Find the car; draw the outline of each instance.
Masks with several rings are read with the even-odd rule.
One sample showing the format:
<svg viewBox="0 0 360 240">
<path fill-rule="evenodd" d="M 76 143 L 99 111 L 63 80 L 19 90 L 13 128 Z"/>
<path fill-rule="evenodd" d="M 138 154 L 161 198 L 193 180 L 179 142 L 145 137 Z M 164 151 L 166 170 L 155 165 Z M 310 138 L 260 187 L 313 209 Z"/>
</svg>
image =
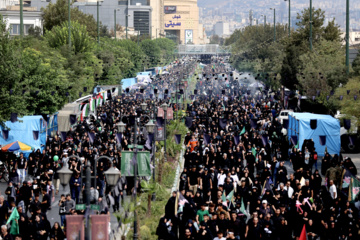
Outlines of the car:
<svg viewBox="0 0 360 240">
<path fill-rule="evenodd" d="M 286 119 L 288 120 L 289 118 L 288 116 L 290 112 L 294 112 L 293 110 L 289 109 L 287 110 L 281 110 L 280 114 L 279 115 L 280 122 L 283 123 L 283 120 Z"/>
</svg>

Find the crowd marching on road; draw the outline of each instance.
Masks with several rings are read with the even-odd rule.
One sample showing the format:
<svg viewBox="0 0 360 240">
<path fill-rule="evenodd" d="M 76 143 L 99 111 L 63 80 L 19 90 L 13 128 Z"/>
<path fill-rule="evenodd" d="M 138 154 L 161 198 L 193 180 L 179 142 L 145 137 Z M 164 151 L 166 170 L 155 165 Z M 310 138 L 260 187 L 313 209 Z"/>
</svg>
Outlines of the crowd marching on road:
<svg viewBox="0 0 360 240">
<path fill-rule="evenodd" d="M 126 194 L 132 195 L 133 181 L 124 176 L 120 177 L 115 187 L 110 187 L 106 182 L 105 173 L 112 165 L 121 170 L 121 150 L 134 150 L 134 134 L 137 130 L 137 144 L 146 146 L 147 133 L 144 126 L 150 119 L 142 117 L 136 130 L 131 127 L 135 117 L 145 114 L 152 117 L 156 117 L 156 108 L 169 100 L 164 100 L 164 95 L 169 94 L 178 86 L 172 81 L 175 77 L 193 73 L 195 69 L 196 62 L 193 61 L 185 66 L 180 63 L 174 65 L 169 74 L 154 77 L 151 85 L 135 92 L 127 89 L 123 95 L 108 99 L 104 104 L 97 106 L 96 115 L 80 121 L 63 136 L 57 135 L 47 140 L 47 144 L 43 151 L 35 150 L 26 158 L 22 153 L 17 156 L 11 152 L 0 152 L 0 160 L 8 167 L 9 177 L 8 187 L 0 196 L 0 215 L 1 235 L 2 239 L 30 239 L 43 239 L 60 240 L 65 239 L 66 231 L 66 215 L 84 214 L 84 210 L 76 210 L 76 204 L 84 202 L 86 197 L 90 197 L 90 203 L 99 205 L 98 214 L 110 214 L 111 209 L 118 211 Z M 63 166 L 67 166 L 73 173 L 69 183 L 70 192 L 59 196 L 60 192 L 60 178 L 58 172 Z M 84 196 L 85 183 L 81 176 L 85 174 L 85 169 L 89 161 L 91 172 L 97 181 L 91 181 L 90 196 Z M 55 197 L 60 199 L 57 204 L 59 208 L 58 218 L 52 225 L 47 218 L 47 214 L 55 203 Z M 115 136 L 118 131 L 117 124 L 122 121 L 127 124 L 125 131 L 120 139 Z M 149 108 L 144 112 L 140 107 L 140 103 L 148 102 Z M 11 215 L 15 208 L 19 216 L 19 221 L 15 220 Z M 18 227 L 18 231 L 13 229 L 13 226 Z M 137 180 L 137 188 L 141 187 Z M 153 92 L 158 87 L 158 93 Z M 108 158 L 99 158 L 104 155 Z"/>
<path fill-rule="evenodd" d="M 151 84 L 141 90 L 129 91 L 109 99 L 102 105 L 96 107 L 96 114 L 82 121 L 62 136 L 57 135 L 48 140 L 44 151 L 34 150 L 26 159 L 22 153 L 18 156 L 7 152 L 1 152 L 0 159 L 9 170 L 9 181 L 7 189 L 0 196 L 0 219 L 2 239 L 30 240 L 65 239 L 66 232 L 66 215 L 84 214 L 84 210 L 77 210 L 75 206 L 90 197 L 90 203 L 99 205 L 98 214 L 107 214 L 120 209 L 125 195 L 134 194 L 133 179 L 121 175 L 115 188 L 106 183 L 105 172 L 113 166 L 121 170 L 121 151 L 133 150 L 135 141 L 153 154 L 153 148 L 146 143 L 148 133 L 144 125 L 151 119 L 156 119 L 158 107 L 165 103 L 175 110 L 182 109 L 186 111 L 185 122 L 189 130 L 183 143 L 185 149 L 183 171 L 180 175 L 178 191 L 173 193 L 165 208 L 165 215 L 161 218 L 156 232 L 160 240 L 181 239 L 207 239 L 211 240 L 238 239 L 272 239 L 276 240 L 299 239 L 318 239 L 330 240 L 341 239 L 360 239 L 359 198 L 349 199 L 343 176 L 357 176 L 356 168 L 350 159 L 340 155 L 330 156 L 327 152 L 321 160 L 312 141 L 307 141 L 300 150 L 286 138 L 286 130 L 277 117 L 282 108 L 280 91 L 272 95 L 264 89 L 249 88 L 240 81 L 219 58 L 213 58 L 212 62 L 204 67 L 199 74 L 197 61 L 187 59 L 178 61 L 167 74 L 154 76 Z M 170 95 L 178 90 L 178 80 L 196 75 L 196 89 L 184 89 L 184 93 L 191 98 L 191 104 L 176 104 L 170 101 Z M 67 194 L 61 194 L 59 171 L 64 165 L 73 172 L 69 185 L 71 191 Z M 95 181 L 91 181 L 90 196 L 84 196 L 84 182 L 82 177 L 89 162 Z M 60 197 L 58 219 L 52 225 L 47 218 L 56 198 Z M 122 121 L 126 124 L 126 129 L 119 138 L 118 124 Z M 138 129 L 132 128 L 135 117 L 139 118 Z M 15 209 L 19 216 L 19 221 L 13 219 Z M 286 165 L 292 165 L 293 173 L 288 172 Z M 140 106 L 145 102 L 148 107 L 145 111 Z M 141 187 L 137 178 L 136 187 Z M 18 227 L 19 235 L 13 227 Z"/>
<path fill-rule="evenodd" d="M 212 73 L 223 73 L 225 69 L 219 69 L 215 63 L 204 68 L 196 87 L 197 94 L 187 109 L 186 124 L 189 130 L 183 143 L 186 150 L 184 157 L 184 167 L 179 180 L 179 189 L 173 193 L 165 208 L 165 214 L 160 220 L 157 230 L 157 234 L 160 240 L 180 239 L 213 240 L 247 239 L 251 240 L 266 239 L 280 240 L 299 239 L 319 239 L 323 240 L 352 239 L 360 239 L 359 196 L 351 200 L 348 195 L 349 191 L 348 176 L 356 180 L 357 169 L 350 158 L 343 158 L 341 154 L 332 156 L 327 152 L 321 160 L 312 141 L 307 141 L 300 150 L 287 139 L 286 130 L 277 117 L 282 108 L 280 91 L 270 95 L 265 89 L 250 89 L 229 73 L 227 79 L 215 80 Z"/>
</svg>

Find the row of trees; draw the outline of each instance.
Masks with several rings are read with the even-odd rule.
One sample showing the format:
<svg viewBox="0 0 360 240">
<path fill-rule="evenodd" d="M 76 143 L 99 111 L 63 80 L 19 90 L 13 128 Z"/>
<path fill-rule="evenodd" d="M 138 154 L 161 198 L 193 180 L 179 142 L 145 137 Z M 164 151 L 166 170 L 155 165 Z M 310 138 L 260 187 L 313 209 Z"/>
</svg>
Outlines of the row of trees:
<svg viewBox="0 0 360 240">
<path fill-rule="evenodd" d="M 0 100 L 3 106 L 0 110 L 0 122 L 8 121 L 12 112 L 22 115 L 43 114 L 50 114 L 60 109 L 66 102 L 91 93 L 95 85 L 108 84 L 120 84 L 121 79 L 135 76 L 136 72 L 142 71 L 146 68 L 165 65 L 174 59 L 175 43 L 168 39 L 143 39 L 116 40 L 109 38 L 105 27 L 102 27 L 100 45 L 96 41 L 96 22 L 92 16 L 82 13 L 76 8 L 71 8 L 71 15 L 72 21 L 71 26 L 71 50 L 68 45 L 67 1 L 59 0 L 54 4 L 49 4 L 47 8 L 43 9 L 44 29 L 44 35 L 39 34 L 39 30 L 30 31 L 32 35 L 22 38 L 14 38 L 10 36 L 3 18 L 0 14 L 0 77 L 1 81 L 0 90 Z"/>
<path fill-rule="evenodd" d="M 234 32 L 230 38 L 226 39 L 225 44 L 232 47 L 232 56 L 231 60 L 234 66 L 241 71 L 250 71 L 256 74 L 274 88 L 278 88 L 282 85 L 294 91 L 299 90 L 300 94 L 311 99 L 315 96 L 315 101 L 328 108 L 329 112 L 341 109 L 342 113 L 354 115 L 360 117 L 359 113 L 356 114 L 349 110 L 354 108 L 357 103 L 354 99 L 354 94 L 359 94 L 360 86 L 359 82 L 360 78 L 360 61 L 359 57 L 353 64 L 350 74 L 346 74 L 344 39 L 341 38 L 341 32 L 339 27 L 334 20 L 324 26 L 325 12 L 320 9 L 313 9 L 312 37 L 313 47 L 312 52 L 310 49 L 310 27 L 309 22 L 310 16 L 309 9 L 304 9 L 297 17 L 296 30 L 292 30 L 290 38 L 288 35 L 288 27 L 280 24 L 276 25 L 276 42 L 274 42 L 274 27 L 269 25 L 253 26 L 246 27 L 243 31 L 238 30 Z M 340 95 L 344 95 L 343 100 L 340 100 Z M 351 94 L 346 93 L 350 88 Z"/>
</svg>

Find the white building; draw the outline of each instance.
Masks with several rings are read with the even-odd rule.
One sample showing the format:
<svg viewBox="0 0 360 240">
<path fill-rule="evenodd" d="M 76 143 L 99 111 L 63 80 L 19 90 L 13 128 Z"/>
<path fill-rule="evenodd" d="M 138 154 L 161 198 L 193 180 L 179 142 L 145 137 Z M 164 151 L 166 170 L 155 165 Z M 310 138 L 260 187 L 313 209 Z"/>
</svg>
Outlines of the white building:
<svg viewBox="0 0 360 240">
<path fill-rule="evenodd" d="M 221 22 L 219 22 L 214 25 L 214 34 L 220 36 L 220 37 L 229 36 L 230 34 L 230 28 L 229 23 Z"/>
<path fill-rule="evenodd" d="M 354 31 L 349 33 L 349 42 L 350 46 L 360 44 L 360 31 L 354 32 Z M 341 34 L 341 38 L 344 39 L 345 39 L 345 35 L 346 33 L 344 32 Z M 342 41 L 343 45 L 347 44 L 346 43 L 346 41 Z"/>
<path fill-rule="evenodd" d="M 20 8 L 18 0 L 1 0 L 0 9 L 0 15 L 2 15 L 10 32 L 10 35 L 17 36 L 15 35 L 20 35 Z M 23 13 L 24 35 L 28 35 L 29 30 L 32 26 L 32 28 L 36 28 L 36 27 L 40 28 L 42 33 L 43 29 L 42 12 L 33 7 L 30 7 L 30 1 L 24 1 Z"/>
<path fill-rule="evenodd" d="M 39 27 L 42 33 L 43 27 L 42 16 L 42 12 L 38 11 L 24 11 L 23 13 L 24 35 L 28 35 L 29 30 L 32 26 L 34 28 Z M 6 23 L 7 27 L 10 31 L 10 35 L 20 35 L 20 12 L 16 11 L 0 10 L 0 14 L 3 16 Z"/>
</svg>

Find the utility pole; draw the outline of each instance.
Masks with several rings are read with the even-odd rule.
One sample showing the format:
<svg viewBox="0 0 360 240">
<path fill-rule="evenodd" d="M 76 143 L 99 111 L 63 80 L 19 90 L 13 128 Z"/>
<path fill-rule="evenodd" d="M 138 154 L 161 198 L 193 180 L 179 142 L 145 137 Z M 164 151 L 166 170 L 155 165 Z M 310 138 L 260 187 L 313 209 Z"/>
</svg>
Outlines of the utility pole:
<svg viewBox="0 0 360 240">
<path fill-rule="evenodd" d="M 269 9 L 274 11 L 274 42 L 276 42 L 276 9 L 275 8 L 271 8 Z"/>
<path fill-rule="evenodd" d="M 350 5 L 349 0 L 346 0 L 346 66 L 347 74 L 349 74 L 349 66 L 350 68 L 349 59 L 349 28 L 350 22 L 349 11 Z"/>
<path fill-rule="evenodd" d="M 114 9 L 114 37 L 116 41 L 116 11 L 118 10 Z"/>
<path fill-rule="evenodd" d="M 71 0 L 68 0 L 68 38 L 69 48 L 71 51 Z"/>
<path fill-rule="evenodd" d="M 310 50 L 312 51 L 313 46 L 312 45 L 312 0 L 310 0 L 310 39 L 309 37 L 310 45 Z"/>
<path fill-rule="evenodd" d="M 20 35 L 22 39 L 24 35 L 24 31 L 23 18 L 23 0 L 20 0 Z"/>
<path fill-rule="evenodd" d="M 288 1 L 289 3 L 289 8 L 288 19 L 289 17 L 288 22 L 288 34 L 290 38 L 291 32 L 291 0 L 285 0 L 283 1 Z"/>
<path fill-rule="evenodd" d="M 100 3 L 99 1 L 101 0 L 97 0 L 97 41 L 99 45 L 100 41 L 100 31 L 99 16 L 99 9 Z"/>
</svg>

